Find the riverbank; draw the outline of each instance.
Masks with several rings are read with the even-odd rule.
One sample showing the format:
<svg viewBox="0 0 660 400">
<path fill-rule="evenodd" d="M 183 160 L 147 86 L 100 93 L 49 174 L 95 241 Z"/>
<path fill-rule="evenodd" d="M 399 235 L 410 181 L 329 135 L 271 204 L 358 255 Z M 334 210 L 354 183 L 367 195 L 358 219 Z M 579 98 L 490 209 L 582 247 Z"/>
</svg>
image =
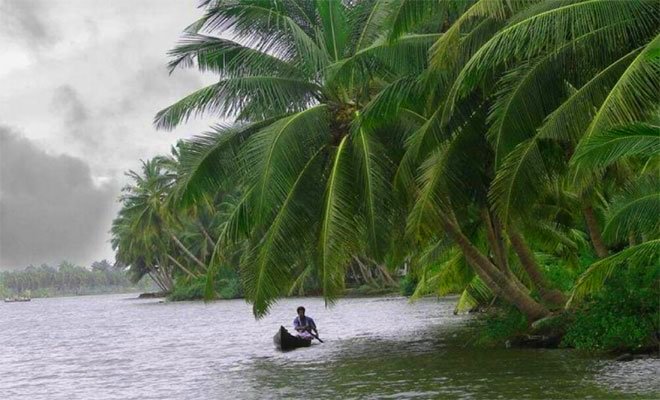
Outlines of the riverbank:
<svg viewBox="0 0 660 400">
<path fill-rule="evenodd" d="M 603 305 L 593 303 L 576 310 L 564 310 L 544 319 L 529 324 L 522 314 L 510 307 L 497 307 L 479 315 L 477 319 L 480 328 L 474 339 L 477 344 L 484 347 L 516 348 L 572 349 L 606 358 L 618 358 L 627 361 L 637 358 L 645 358 L 649 357 L 660 358 L 660 345 L 657 334 L 652 325 L 646 322 L 647 315 L 609 314 L 609 320 L 603 321 L 594 317 Z M 627 324 L 618 324 L 612 322 L 618 320 L 627 321 Z M 619 311 L 607 308 L 608 313 Z"/>
<path fill-rule="evenodd" d="M 39 298 L 56 298 L 65 297 L 88 296 L 102 295 L 123 294 L 130 294 L 134 293 L 138 294 L 144 291 L 144 287 L 109 287 L 104 289 L 76 290 L 72 291 L 66 290 L 61 291 L 55 290 L 38 290 L 29 292 L 29 297 L 34 299 Z M 4 297 L 9 297 L 16 296 L 13 292 L 6 291 Z"/>
</svg>

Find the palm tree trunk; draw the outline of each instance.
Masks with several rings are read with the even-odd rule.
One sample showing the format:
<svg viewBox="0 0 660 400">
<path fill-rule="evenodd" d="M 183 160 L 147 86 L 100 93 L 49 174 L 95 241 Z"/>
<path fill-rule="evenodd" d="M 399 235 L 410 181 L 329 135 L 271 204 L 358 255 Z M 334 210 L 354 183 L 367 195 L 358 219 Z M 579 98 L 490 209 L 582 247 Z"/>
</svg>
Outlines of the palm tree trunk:
<svg viewBox="0 0 660 400">
<path fill-rule="evenodd" d="M 564 294 L 558 290 L 550 288 L 545 278 L 541 272 L 540 268 L 531 250 L 520 234 L 515 228 L 509 227 L 508 231 L 508 235 L 514 250 L 518 256 L 522 265 L 529 276 L 533 284 L 537 288 L 542 299 L 548 304 L 556 306 L 561 306 L 565 304 L 567 299 Z"/>
<path fill-rule="evenodd" d="M 608 250 L 603 241 L 599 227 L 598 222 L 593 209 L 591 206 L 585 206 L 583 210 L 588 232 L 597 255 L 600 258 L 604 258 L 608 256 Z"/>
<path fill-rule="evenodd" d="M 367 266 L 365 266 L 357 256 L 353 257 L 359 268 L 360 270 L 364 280 L 366 284 L 370 283 L 378 285 L 377 284 L 377 283 Z"/>
<path fill-rule="evenodd" d="M 380 264 L 375 264 L 379 271 L 382 276 L 387 283 L 393 286 L 396 286 L 396 282 L 391 276 L 389 272 L 385 266 Z"/>
<path fill-rule="evenodd" d="M 209 245 L 210 245 L 212 249 L 215 247 L 215 242 L 208 232 L 205 228 L 203 224 L 200 221 L 198 224 Z"/>
<path fill-rule="evenodd" d="M 171 255 L 167 254 L 167 258 L 171 261 L 183 271 L 189 275 L 190 277 L 195 278 L 199 276 L 194 274 L 186 268 L 173 257 Z"/>
<path fill-rule="evenodd" d="M 482 208 L 482 219 L 486 227 L 487 239 L 492 252 L 495 263 L 502 271 L 508 271 L 508 261 L 507 259 L 503 241 L 499 232 L 500 229 L 496 229 L 496 224 L 487 208 Z"/>
<path fill-rule="evenodd" d="M 186 248 L 184 244 L 180 242 L 180 241 L 174 234 L 170 233 L 170 236 L 177 246 L 189 257 L 198 265 L 202 268 L 203 271 L 207 272 L 207 268 L 205 264 L 201 261 L 191 252 Z"/>
<path fill-rule="evenodd" d="M 509 276 L 511 279 L 521 291 L 528 293 L 529 289 L 521 282 L 510 269 L 507 256 L 508 254 L 502 235 L 503 228 L 496 217 L 489 212 L 487 208 L 482 208 L 482 218 L 486 227 L 487 239 L 493 255 L 494 264 L 505 274 Z"/>
<path fill-rule="evenodd" d="M 475 270 L 478 275 L 491 290 L 493 294 L 506 300 L 512 304 L 525 315 L 530 322 L 535 321 L 548 315 L 549 311 L 543 306 L 530 297 L 528 293 L 520 289 L 512 279 L 501 271 L 485 256 L 476 248 L 462 232 L 458 226 L 452 223 L 449 219 L 443 218 L 442 224 L 445 231 L 460 248 L 467 260 Z"/>
<path fill-rule="evenodd" d="M 166 287 L 159 277 L 157 271 L 156 273 L 148 272 L 149 277 L 150 277 L 155 284 L 162 290 L 160 291 L 167 291 L 166 288 Z"/>
</svg>

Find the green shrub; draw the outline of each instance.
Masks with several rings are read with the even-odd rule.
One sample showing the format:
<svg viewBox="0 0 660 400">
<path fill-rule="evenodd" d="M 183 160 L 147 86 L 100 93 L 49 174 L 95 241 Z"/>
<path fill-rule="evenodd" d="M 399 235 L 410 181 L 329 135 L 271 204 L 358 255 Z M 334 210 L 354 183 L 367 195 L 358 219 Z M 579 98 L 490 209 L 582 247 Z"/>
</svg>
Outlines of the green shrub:
<svg viewBox="0 0 660 400">
<path fill-rule="evenodd" d="M 648 271 L 630 270 L 622 269 L 617 275 L 612 277 L 605 287 L 577 310 L 574 321 L 568 328 L 567 332 L 562 341 L 562 346 L 573 347 L 585 350 L 599 350 L 613 351 L 634 350 L 651 344 L 654 332 L 658 330 L 659 326 L 660 311 L 658 301 L 660 294 L 652 283 L 654 278 L 648 276 Z"/>
<path fill-rule="evenodd" d="M 527 331 L 528 325 L 527 318 L 519 311 L 515 308 L 509 307 L 498 309 L 498 310 L 492 313 L 487 314 L 484 321 L 485 325 L 481 330 L 477 338 L 477 343 L 483 345 L 494 345 L 519 335 Z"/>
<path fill-rule="evenodd" d="M 399 281 L 399 287 L 400 293 L 404 296 L 411 296 L 415 291 L 418 282 L 417 279 L 410 274 L 408 274 Z"/>
<path fill-rule="evenodd" d="M 193 279 L 185 279 L 181 278 L 177 280 L 171 294 L 167 297 L 170 301 L 200 300 L 204 298 L 206 283 L 206 276 L 201 276 Z M 242 288 L 238 275 L 230 271 L 221 271 L 214 281 L 215 291 L 218 299 L 230 299 L 243 297 Z"/>
</svg>

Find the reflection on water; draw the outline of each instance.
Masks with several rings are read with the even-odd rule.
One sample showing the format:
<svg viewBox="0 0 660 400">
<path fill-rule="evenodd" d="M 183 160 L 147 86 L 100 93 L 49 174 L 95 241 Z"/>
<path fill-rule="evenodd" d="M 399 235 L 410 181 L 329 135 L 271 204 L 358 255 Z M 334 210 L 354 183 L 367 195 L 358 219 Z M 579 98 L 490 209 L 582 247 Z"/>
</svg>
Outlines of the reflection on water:
<svg viewBox="0 0 660 400">
<path fill-rule="evenodd" d="M 653 398 L 660 395 L 659 360 L 640 360 L 626 363 L 598 360 L 563 350 L 477 349 L 471 347 L 465 317 L 452 316 L 453 300 L 426 299 L 412 304 L 401 298 L 347 299 L 326 310 L 321 299 L 286 299 L 277 304 L 266 318 L 256 321 L 251 317 L 249 305 L 239 300 L 206 304 L 195 302 L 161 304 L 158 300 L 131 300 L 129 295 L 100 296 L 34 300 L 30 303 L 0 304 L 0 399 L 105 399 L 346 398 L 374 399 L 479 398 Z M 290 326 L 299 304 L 304 304 L 317 322 L 323 343 L 285 353 L 275 351 L 271 340 L 280 324 Z"/>
</svg>

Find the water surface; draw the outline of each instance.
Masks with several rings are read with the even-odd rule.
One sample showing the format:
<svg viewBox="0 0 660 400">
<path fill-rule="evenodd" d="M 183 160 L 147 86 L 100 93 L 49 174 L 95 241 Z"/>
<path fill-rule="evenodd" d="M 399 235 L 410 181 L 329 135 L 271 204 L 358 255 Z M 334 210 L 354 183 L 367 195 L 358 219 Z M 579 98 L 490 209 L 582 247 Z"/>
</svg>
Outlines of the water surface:
<svg viewBox="0 0 660 400">
<path fill-rule="evenodd" d="M 599 359 L 564 350 L 478 349 L 471 345 L 467 316 L 453 316 L 453 299 L 425 299 L 412 304 L 403 298 L 344 299 L 327 310 L 320 298 L 284 299 L 263 320 L 255 321 L 245 301 L 162 303 L 158 300 L 136 300 L 127 294 L 43 299 L 36 299 L 28 303 L 0 303 L 0 399 L 222 399 L 307 398 L 412 399 L 611 398 L 660 398 L 660 360 L 640 360 L 624 363 Z M 297 306 L 303 304 L 317 322 L 323 343 L 285 353 L 274 350 L 272 339 L 280 324 L 291 325 Z"/>
</svg>

